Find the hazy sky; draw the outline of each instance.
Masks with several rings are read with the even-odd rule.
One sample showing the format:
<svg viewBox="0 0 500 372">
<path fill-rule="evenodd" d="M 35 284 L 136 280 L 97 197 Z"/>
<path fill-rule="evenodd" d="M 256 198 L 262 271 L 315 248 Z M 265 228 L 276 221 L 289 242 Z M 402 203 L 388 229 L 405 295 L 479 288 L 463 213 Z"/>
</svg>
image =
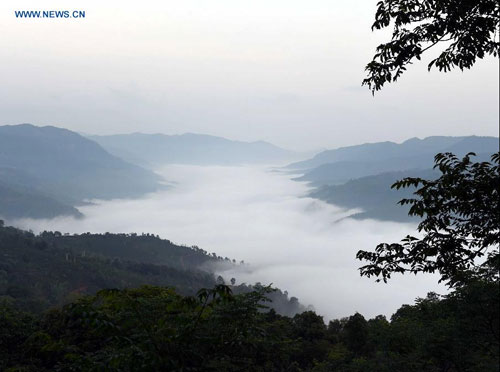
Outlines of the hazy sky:
<svg viewBox="0 0 500 372">
<path fill-rule="evenodd" d="M 360 87 L 364 66 L 370 59 L 377 44 L 385 39 L 387 32 L 372 33 L 370 29 L 377 0 L 246 0 L 76 1 L 35 1 L 3 0 L 0 5 L 0 124 L 30 123 L 56 125 L 83 132 L 101 134 L 141 131 L 167 133 L 199 132 L 246 140 L 264 139 L 291 149 L 312 149 L 383 140 L 400 141 L 413 136 L 444 135 L 498 135 L 498 61 L 492 58 L 479 62 L 472 71 L 448 73 L 427 72 L 425 63 L 416 63 L 397 84 L 390 86 L 373 98 L 367 88 Z M 14 10 L 85 10 L 86 19 L 16 19 Z"/>
</svg>

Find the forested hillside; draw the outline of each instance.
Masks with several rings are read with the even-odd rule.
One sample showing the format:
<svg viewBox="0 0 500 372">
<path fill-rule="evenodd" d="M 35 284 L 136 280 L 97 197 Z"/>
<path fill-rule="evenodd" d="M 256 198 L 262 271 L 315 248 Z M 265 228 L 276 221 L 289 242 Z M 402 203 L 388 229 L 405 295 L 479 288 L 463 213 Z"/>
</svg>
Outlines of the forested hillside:
<svg viewBox="0 0 500 372">
<path fill-rule="evenodd" d="M 200 291 L 195 297 L 184 297 L 169 289 L 149 286 L 137 289 L 100 291 L 96 296 L 86 297 L 40 316 L 23 313 L 11 307 L 8 302 L 0 303 L 0 368 L 7 371 L 181 371 L 294 371 L 411 372 L 455 371 L 498 372 L 498 317 L 498 283 L 475 283 L 462 288 L 445 298 L 431 293 L 426 299 L 418 299 L 414 305 L 404 305 L 388 320 L 383 315 L 368 320 L 358 313 L 326 324 L 323 318 L 310 310 L 288 318 L 262 308 L 267 288 L 258 288 L 255 292 L 233 295 L 228 287 L 222 286 Z"/>
<path fill-rule="evenodd" d="M 96 234 L 64 235 L 58 232 L 47 232 L 37 235 L 11 227 L 5 227 L 0 220 L 0 301 L 4 300 L 25 311 L 40 312 L 52 306 L 61 305 L 86 294 L 93 294 L 104 288 L 129 288 L 147 284 L 174 287 L 180 294 L 193 295 L 201 288 L 211 287 L 222 280 L 214 275 L 215 264 L 235 265 L 233 261 L 208 253 L 197 247 L 180 246 L 151 235 L 121 234 Z M 289 298 L 285 294 L 278 290 L 268 294 L 273 300 L 273 307 L 282 314 L 294 314 L 304 309 L 295 297 Z M 231 286 L 236 293 L 252 291 L 252 287 L 243 283 Z"/>
</svg>

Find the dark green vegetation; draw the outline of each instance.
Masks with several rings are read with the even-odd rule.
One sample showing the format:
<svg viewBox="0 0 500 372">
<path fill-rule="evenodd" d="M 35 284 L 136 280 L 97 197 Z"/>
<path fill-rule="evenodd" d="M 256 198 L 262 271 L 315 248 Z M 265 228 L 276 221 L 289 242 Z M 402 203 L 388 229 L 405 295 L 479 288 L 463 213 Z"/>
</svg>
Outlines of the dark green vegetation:
<svg viewBox="0 0 500 372">
<path fill-rule="evenodd" d="M 36 316 L 18 311 L 6 303 L 0 304 L 0 369 L 7 371 L 315 371 L 466 371 L 489 372 L 498 371 L 498 285 L 494 283 L 476 283 L 462 288 L 443 298 L 433 294 L 411 306 L 404 305 L 388 320 L 382 316 L 367 320 L 359 314 L 324 324 L 323 318 L 310 311 L 289 318 L 261 308 L 267 288 L 260 288 L 254 292 L 232 295 L 228 287 L 219 285 L 209 290 L 201 290 L 195 298 L 182 296 L 167 288 L 147 286 L 137 289 L 101 291 L 94 296 L 87 296 L 67 305 Z"/>
<path fill-rule="evenodd" d="M 411 195 L 412 190 L 391 190 L 390 186 L 398 179 L 406 177 L 413 177 L 434 178 L 433 172 L 429 167 L 436 152 L 452 152 L 462 157 L 469 151 L 476 151 L 478 160 L 487 162 L 491 153 L 498 151 L 498 138 L 490 137 L 473 137 L 429 137 L 422 140 L 414 138 L 399 144 L 387 142 L 358 145 L 325 151 L 308 160 L 288 166 L 297 169 L 312 168 L 296 180 L 308 182 L 316 188 L 310 196 L 347 208 L 361 208 L 363 212 L 352 216 L 357 219 L 370 218 L 382 220 L 390 220 L 398 222 L 412 220 L 407 214 L 407 209 L 397 207 L 396 203 L 403 197 Z"/>
<path fill-rule="evenodd" d="M 94 142 L 68 130 L 52 127 L 40 127 L 25 124 L 13 126 L 0 126 L 0 216 L 5 218 L 32 217 L 36 218 L 45 217 L 49 218 L 59 214 L 70 215 L 80 214 L 72 207 L 86 199 L 132 197 L 157 190 L 161 188 L 161 178 L 152 172 L 126 162 L 111 155 Z M 17 208 L 12 206 L 16 202 Z"/>
<path fill-rule="evenodd" d="M 369 261 L 360 269 L 362 275 L 378 277 L 385 281 L 394 273 L 439 272 L 441 279 L 451 286 L 463 285 L 477 280 L 498 282 L 500 275 L 500 152 L 491 156 L 491 162 L 474 162 L 471 158 L 475 155 L 471 153 L 460 159 L 450 153 L 435 155 L 435 167 L 441 172 L 440 177 L 434 180 L 427 180 L 419 178 L 407 178 L 395 183 L 394 188 L 420 187 L 414 192 L 414 197 L 401 200 L 401 205 L 411 205 L 409 214 L 422 218 L 417 230 L 424 235 L 420 238 L 408 236 L 399 243 L 381 243 L 374 252 L 358 251 L 357 259 Z"/>
<path fill-rule="evenodd" d="M 102 245 L 91 242 L 96 239 L 116 247 L 121 246 L 129 250 L 124 256 L 128 258 L 132 256 L 129 252 L 135 250 L 136 258 L 142 254 L 149 258 L 155 253 L 154 243 L 150 249 L 142 249 L 156 237 L 148 236 L 129 237 L 118 235 L 103 235 L 101 240 L 99 235 L 63 236 L 59 233 L 44 233 L 40 236 L 9 227 L 0 228 L 0 298 L 7 298 L 20 308 L 32 311 L 41 311 L 55 305 L 60 305 L 82 294 L 91 294 L 103 288 L 120 288 L 137 286 L 144 284 L 169 285 L 176 286 L 181 293 L 194 293 L 198 288 L 215 284 L 213 275 L 194 269 L 194 264 L 176 267 L 176 263 L 184 256 L 196 258 L 191 261 L 212 260 L 209 256 L 186 247 L 177 247 L 167 241 L 157 240 L 156 247 L 162 244 L 167 247 L 173 246 L 171 260 L 165 255 L 161 261 L 171 263 L 170 266 L 154 265 L 135 260 L 128 260 L 113 252 L 98 253 Z M 126 245 L 122 244 L 124 240 L 128 240 Z"/>
<path fill-rule="evenodd" d="M 152 235 L 120 234 L 98 234 L 64 235 L 58 232 L 45 232 L 37 236 L 31 233 L 10 227 L 4 227 L 0 225 L 0 301 L 5 300 L 26 311 L 37 312 L 43 311 L 52 306 L 60 305 L 86 294 L 93 294 L 104 288 L 124 288 L 135 287 L 146 284 L 175 287 L 180 294 L 194 294 L 199 288 L 214 286 L 220 279 L 215 278 L 213 271 L 216 265 L 236 265 L 233 261 L 207 252 L 197 247 L 180 246 Z M 273 307 L 279 312 L 285 314 L 294 314 L 304 308 L 295 297 L 290 298 L 277 289 L 268 296 L 273 299 Z M 236 293 L 251 291 L 251 287 L 244 284 L 231 286 Z"/>
<path fill-rule="evenodd" d="M 432 59 L 428 65 L 429 70 L 434 66 L 440 70 L 446 72 L 456 67 L 462 70 L 471 68 L 477 60 L 489 55 L 498 57 L 500 50 L 498 35 L 500 24 L 500 3 L 496 0 L 383 0 L 378 3 L 378 7 L 372 29 L 381 29 L 391 26 L 393 30 L 391 40 L 378 46 L 374 58 L 365 68 L 369 75 L 362 82 L 374 92 L 380 90 L 385 83 L 390 83 L 397 80 L 404 72 L 409 65 L 416 60 L 420 60 L 423 53 L 438 44 L 444 47 L 436 58 Z"/>
<path fill-rule="evenodd" d="M 261 163 L 266 164 L 277 164 L 289 161 L 297 156 L 292 152 L 278 147 L 264 141 L 250 142 L 234 141 L 219 137 L 191 133 L 179 135 L 149 134 L 136 133 L 132 134 L 101 136 L 88 137 L 98 143 L 111 153 L 133 163 L 147 167 L 153 167 L 168 164 L 219 165 L 233 165 Z"/>
</svg>

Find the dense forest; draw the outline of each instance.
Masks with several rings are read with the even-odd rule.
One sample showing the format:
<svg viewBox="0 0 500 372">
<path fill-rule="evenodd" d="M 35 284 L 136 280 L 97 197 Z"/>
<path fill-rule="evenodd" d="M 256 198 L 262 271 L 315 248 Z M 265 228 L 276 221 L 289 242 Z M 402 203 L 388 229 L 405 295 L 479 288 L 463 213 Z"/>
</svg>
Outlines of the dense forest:
<svg viewBox="0 0 500 372">
<path fill-rule="evenodd" d="M 223 265 L 237 265 L 235 261 L 209 253 L 197 247 L 180 246 L 150 234 L 86 234 L 64 235 L 59 232 L 44 232 L 37 236 L 29 232 L 5 226 L 0 222 L 0 301 L 6 301 L 18 308 L 26 311 L 38 313 L 55 306 L 64 304 L 106 288 L 131 288 L 146 284 L 172 287 L 182 295 L 193 295 L 201 288 L 214 286 L 223 283 L 223 278 L 215 276 L 214 269 Z M 288 298 L 288 294 L 276 289 L 268 294 L 276 311 L 283 314 L 292 315 L 305 309 L 295 297 Z M 252 291 L 253 287 L 244 283 L 237 283 L 233 277 L 230 285 L 235 294 Z"/>
<path fill-rule="evenodd" d="M 310 310 L 292 317 L 282 316 L 262 306 L 267 289 L 263 287 L 248 293 L 233 295 L 227 286 L 220 285 L 212 289 L 198 291 L 197 296 L 183 296 L 168 288 L 149 286 L 133 289 L 100 291 L 94 296 L 86 296 L 61 308 L 55 308 L 40 316 L 18 311 L 5 300 L 0 307 L 0 369 L 7 371 L 319 371 L 498 371 L 498 320 L 499 302 L 497 283 L 476 282 L 460 288 L 444 298 L 432 293 L 425 299 L 418 299 L 414 305 L 404 305 L 388 320 L 383 315 L 367 320 L 360 313 L 325 324 L 323 318 Z"/>
</svg>

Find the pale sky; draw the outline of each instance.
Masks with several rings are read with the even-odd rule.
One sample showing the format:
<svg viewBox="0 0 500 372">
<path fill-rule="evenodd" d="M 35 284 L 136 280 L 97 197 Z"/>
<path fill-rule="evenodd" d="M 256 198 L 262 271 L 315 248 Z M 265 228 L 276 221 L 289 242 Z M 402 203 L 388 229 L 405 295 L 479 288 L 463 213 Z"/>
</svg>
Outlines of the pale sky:
<svg viewBox="0 0 500 372">
<path fill-rule="evenodd" d="M 290 149 L 307 150 L 386 140 L 399 141 L 415 136 L 444 135 L 498 135 L 499 110 L 498 61 L 491 57 L 478 63 L 471 71 L 443 74 L 436 71 L 428 73 L 425 62 L 414 64 L 398 83 L 388 86 L 373 98 L 367 88 L 359 86 L 365 74 L 364 67 L 370 60 L 376 46 L 387 38 L 387 32 L 370 32 L 377 0 L 227 0 L 95 1 L 3 0 L 0 5 L 0 125 L 28 122 L 40 125 L 56 125 L 84 133 L 103 134 L 136 132 L 175 134 L 187 132 L 205 133 L 243 140 L 266 140 Z M 14 10 L 85 10 L 86 19 L 17 19 Z"/>
</svg>

